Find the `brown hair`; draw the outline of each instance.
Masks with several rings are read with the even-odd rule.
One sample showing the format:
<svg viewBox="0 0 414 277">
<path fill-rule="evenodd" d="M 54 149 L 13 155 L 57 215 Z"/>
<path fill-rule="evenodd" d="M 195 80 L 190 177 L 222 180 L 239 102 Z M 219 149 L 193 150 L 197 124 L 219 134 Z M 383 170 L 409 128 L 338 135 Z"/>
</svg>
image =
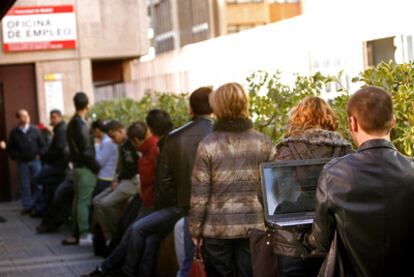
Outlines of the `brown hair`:
<svg viewBox="0 0 414 277">
<path fill-rule="evenodd" d="M 289 117 L 287 127 L 286 133 L 286 137 L 294 135 L 308 129 L 317 128 L 326 130 L 335 131 L 338 127 L 338 121 L 336 115 L 328 103 L 323 100 L 322 98 L 313 96 L 308 96 L 296 105 L 292 110 Z"/>
<path fill-rule="evenodd" d="M 249 118 L 249 97 L 247 93 L 241 85 L 237 83 L 228 83 L 221 86 L 216 90 L 210 94 L 210 104 L 212 108 L 214 113 L 218 118 L 227 119 L 245 119 Z"/>
<path fill-rule="evenodd" d="M 210 95 L 212 91 L 212 87 L 200 87 L 191 94 L 189 99 L 191 108 L 194 115 L 207 115 L 212 113 L 212 111 L 211 107 L 209 103 L 209 95 Z"/>
<path fill-rule="evenodd" d="M 394 115 L 392 99 L 389 93 L 388 93 L 381 88 L 372 86 L 368 86 L 357 91 L 349 100 L 347 107 L 347 112 L 349 117 L 351 116 L 355 117 L 363 130 L 369 134 L 379 134 L 388 133 L 393 127 L 393 119 Z"/>
</svg>

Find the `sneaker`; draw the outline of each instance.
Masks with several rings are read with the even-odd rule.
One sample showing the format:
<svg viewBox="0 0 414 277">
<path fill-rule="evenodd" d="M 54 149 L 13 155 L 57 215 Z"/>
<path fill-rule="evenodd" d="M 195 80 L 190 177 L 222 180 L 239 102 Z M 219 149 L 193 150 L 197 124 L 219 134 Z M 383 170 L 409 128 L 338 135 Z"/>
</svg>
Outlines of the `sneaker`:
<svg viewBox="0 0 414 277">
<path fill-rule="evenodd" d="M 95 270 L 88 274 L 82 275 L 79 277 L 96 277 L 105 276 L 105 275 L 100 267 L 97 267 Z"/>
<path fill-rule="evenodd" d="M 82 246 L 92 246 L 93 244 L 93 235 L 91 233 L 87 233 L 82 235 L 81 235 L 79 239 L 79 245 Z"/>
</svg>

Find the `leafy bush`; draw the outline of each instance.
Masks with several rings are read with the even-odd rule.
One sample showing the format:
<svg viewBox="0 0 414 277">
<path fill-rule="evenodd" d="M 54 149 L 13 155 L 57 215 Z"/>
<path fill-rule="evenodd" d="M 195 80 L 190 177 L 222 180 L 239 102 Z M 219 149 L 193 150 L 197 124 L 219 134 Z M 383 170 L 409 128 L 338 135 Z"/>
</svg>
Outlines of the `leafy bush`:
<svg viewBox="0 0 414 277">
<path fill-rule="evenodd" d="M 394 143 L 399 150 L 407 155 L 412 156 L 413 154 L 414 136 L 414 81 L 414 62 L 397 65 L 391 61 L 387 63 L 383 62 L 375 67 L 370 68 L 361 73 L 360 76 L 353 79 L 354 82 L 360 81 L 367 85 L 372 85 L 384 88 L 384 89 L 390 93 L 393 99 L 395 113 L 397 120 L 396 128 L 392 131 L 392 138 Z"/>
<path fill-rule="evenodd" d="M 317 73 L 311 76 L 304 76 L 296 75 L 292 86 L 281 83 L 281 73 L 279 72 L 272 74 L 262 71 L 257 71 L 247 78 L 248 86 L 248 91 L 250 96 L 251 106 L 250 111 L 254 120 L 256 129 L 266 134 L 275 141 L 280 141 L 284 134 L 290 110 L 300 101 L 307 96 L 320 96 L 322 92 L 328 84 L 338 82 L 338 78 L 333 76 L 325 76 L 320 73 Z M 343 102 L 342 97 L 341 100 L 334 101 L 334 109 L 341 110 L 339 104 Z M 345 124 L 343 120 L 340 122 L 341 130 L 345 129 Z"/>
<path fill-rule="evenodd" d="M 170 114 L 175 127 L 181 126 L 189 120 L 188 111 L 188 94 L 178 94 L 166 93 L 152 92 L 143 97 L 140 101 L 135 101 L 131 99 L 118 99 L 111 101 L 102 101 L 92 107 L 90 113 L 94 119 L 109 120 L 115 119 L 120 121 L 126 126 L 135 121 L 140 120 L 144 120 L 149 110 L 156 108 L 168 111 Z"/>
<path fill-rule="evenodd" d="M 258 71 L 247 77 L 247 88 L 250 95 L 251 107 L 250 109 L 256 129 L 266 134 L 277 143 L 283 137 L 289 113 L 292 107 L 306 96 L 320 96 L 327 86 L 333 84 L 340 89 L 329 102 L 338 115 L 339 123 L 339 132 L 347 138 L 350 139 L 347 129 L 347 117 L 345 108 L 349 98 L 349 92 L 343 89 L 339 81 L 341 72 L 338 76 L 325 76 L 320 73 L 309 76 L 295 75 L 293 85 L 284 84 L 281 80 L 281 72 L 276 72 L 272 74 L 262 71 Z M 414 63 L 403 64 L 399 65 L 389 62 L 367 69 L 352 81 L 361 82 L 365 85 L 373 85 L 381 87 L 390 92 L 393 99 L 397 121 L 397 125 L 392 135 L 393 141 L 399 150 L 408 155 L 413 155 L 414 135 L 414 115 L 412 111 L 414 107 Z M 170 113 L 175 127 L 181 126 L 189 119 L 188 112 L 188 94 L 180 94 L 153 92 L 148 94 L 139 102 L 128 99 L 101 102 L 94 106 L 91 111 L 96 117 L 104 120 L 117 119 L 127 125 L 133 121 L 145 119 L 146 113 L 152 108 L 157 108 L 165 110 Z"/>
</svg>

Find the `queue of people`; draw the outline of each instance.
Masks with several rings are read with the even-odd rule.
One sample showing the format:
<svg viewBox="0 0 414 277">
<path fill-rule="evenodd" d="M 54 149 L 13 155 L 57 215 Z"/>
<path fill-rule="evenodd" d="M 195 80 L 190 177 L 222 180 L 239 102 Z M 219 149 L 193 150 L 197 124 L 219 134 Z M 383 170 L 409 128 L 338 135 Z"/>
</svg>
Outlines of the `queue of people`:
<svg viewBox="0 0 414 277">
<path fill-rule="evenodd" d="M 398 152 L 391 142 L 390 135 L 396 121 L 390 94 L 377 87 L 363 87 L 351 97 L 347 106 L 350 133 L 356 150 L 352 151 L 352 144 L 337 132 L 338 120 L 330 105 L 319 97 L 307 97 L 291 110 L 283 139 L 275 145 L 270 138 L 254 129 L 249 110 L 249 95 L 239 83 L 227 83 L 213 91 L 209 86 L 194 90 L 189 99 L 189 123 L 174 129 L 169 113 L 156 109 L 149 111 L 145 121 L 137 121 L 126 127 L 116 120 L 108 122 L 94 121 L 90 129 L 87 119 L 89 101 L 85 93 L 77 93 L 74 98 L 76 113 L 66 127 L 60 112 L 55 110 L 50 113 L 54 135 L 48 148 L 38 129 L 31 125 L 28 113 L 22 110 L 17 113 L 18 125 L 12 132 L 5 148 L 18 165 L 21 185 L 23 213 L 42 217 L 42 221 L 36 230 L 40 233 L 57 231 L 69 216 L 73 221 L 72 235 L 61 242 L 66 245 L 100 245 L 104 260 L 94 271 L 82 276 L 153 276 L 161 241 L 170 233 L 174 233 L 176 257 L 179 268 L 177 276 L 189 276 L 196 248 L 202 248 L 207 276 L 257 276 L 257 265 L 249 236 L 250 229 L 267 230 L 272 236 L 271 244 L 276 276 L 392 276 L 409 276 L 414 274 L 410 258 L 404 251 L 414 246 L 413 227 L 409 218 L 414 210 L 414 160 Z M 312 225 L 288 227 L 265 225 L 260 168 L 262 163 L 319 159 L 332 159 L 323 169 L 318 182 L 315 203 L 315 217 Z"/>
</svg>

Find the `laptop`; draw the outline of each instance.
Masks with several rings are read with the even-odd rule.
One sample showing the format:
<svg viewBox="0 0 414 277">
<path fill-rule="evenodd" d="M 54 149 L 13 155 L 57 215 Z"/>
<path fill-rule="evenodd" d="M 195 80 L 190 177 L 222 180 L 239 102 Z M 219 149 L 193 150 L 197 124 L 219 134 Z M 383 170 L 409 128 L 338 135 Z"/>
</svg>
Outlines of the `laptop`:
<svg viewBox="0 0 414 277">
<path fill-rule="evenodd" d="M 312 224 L 315 213 L 315 195 L 319 177 L 325 164 L 329 162 L 332 158 L 326 158 L 322 159 L 298 160 L 271 162 L 261 164 L 261 173 L 265 220 L 268 225 L 282 227 L 304 225 Z"/>
</svg>

